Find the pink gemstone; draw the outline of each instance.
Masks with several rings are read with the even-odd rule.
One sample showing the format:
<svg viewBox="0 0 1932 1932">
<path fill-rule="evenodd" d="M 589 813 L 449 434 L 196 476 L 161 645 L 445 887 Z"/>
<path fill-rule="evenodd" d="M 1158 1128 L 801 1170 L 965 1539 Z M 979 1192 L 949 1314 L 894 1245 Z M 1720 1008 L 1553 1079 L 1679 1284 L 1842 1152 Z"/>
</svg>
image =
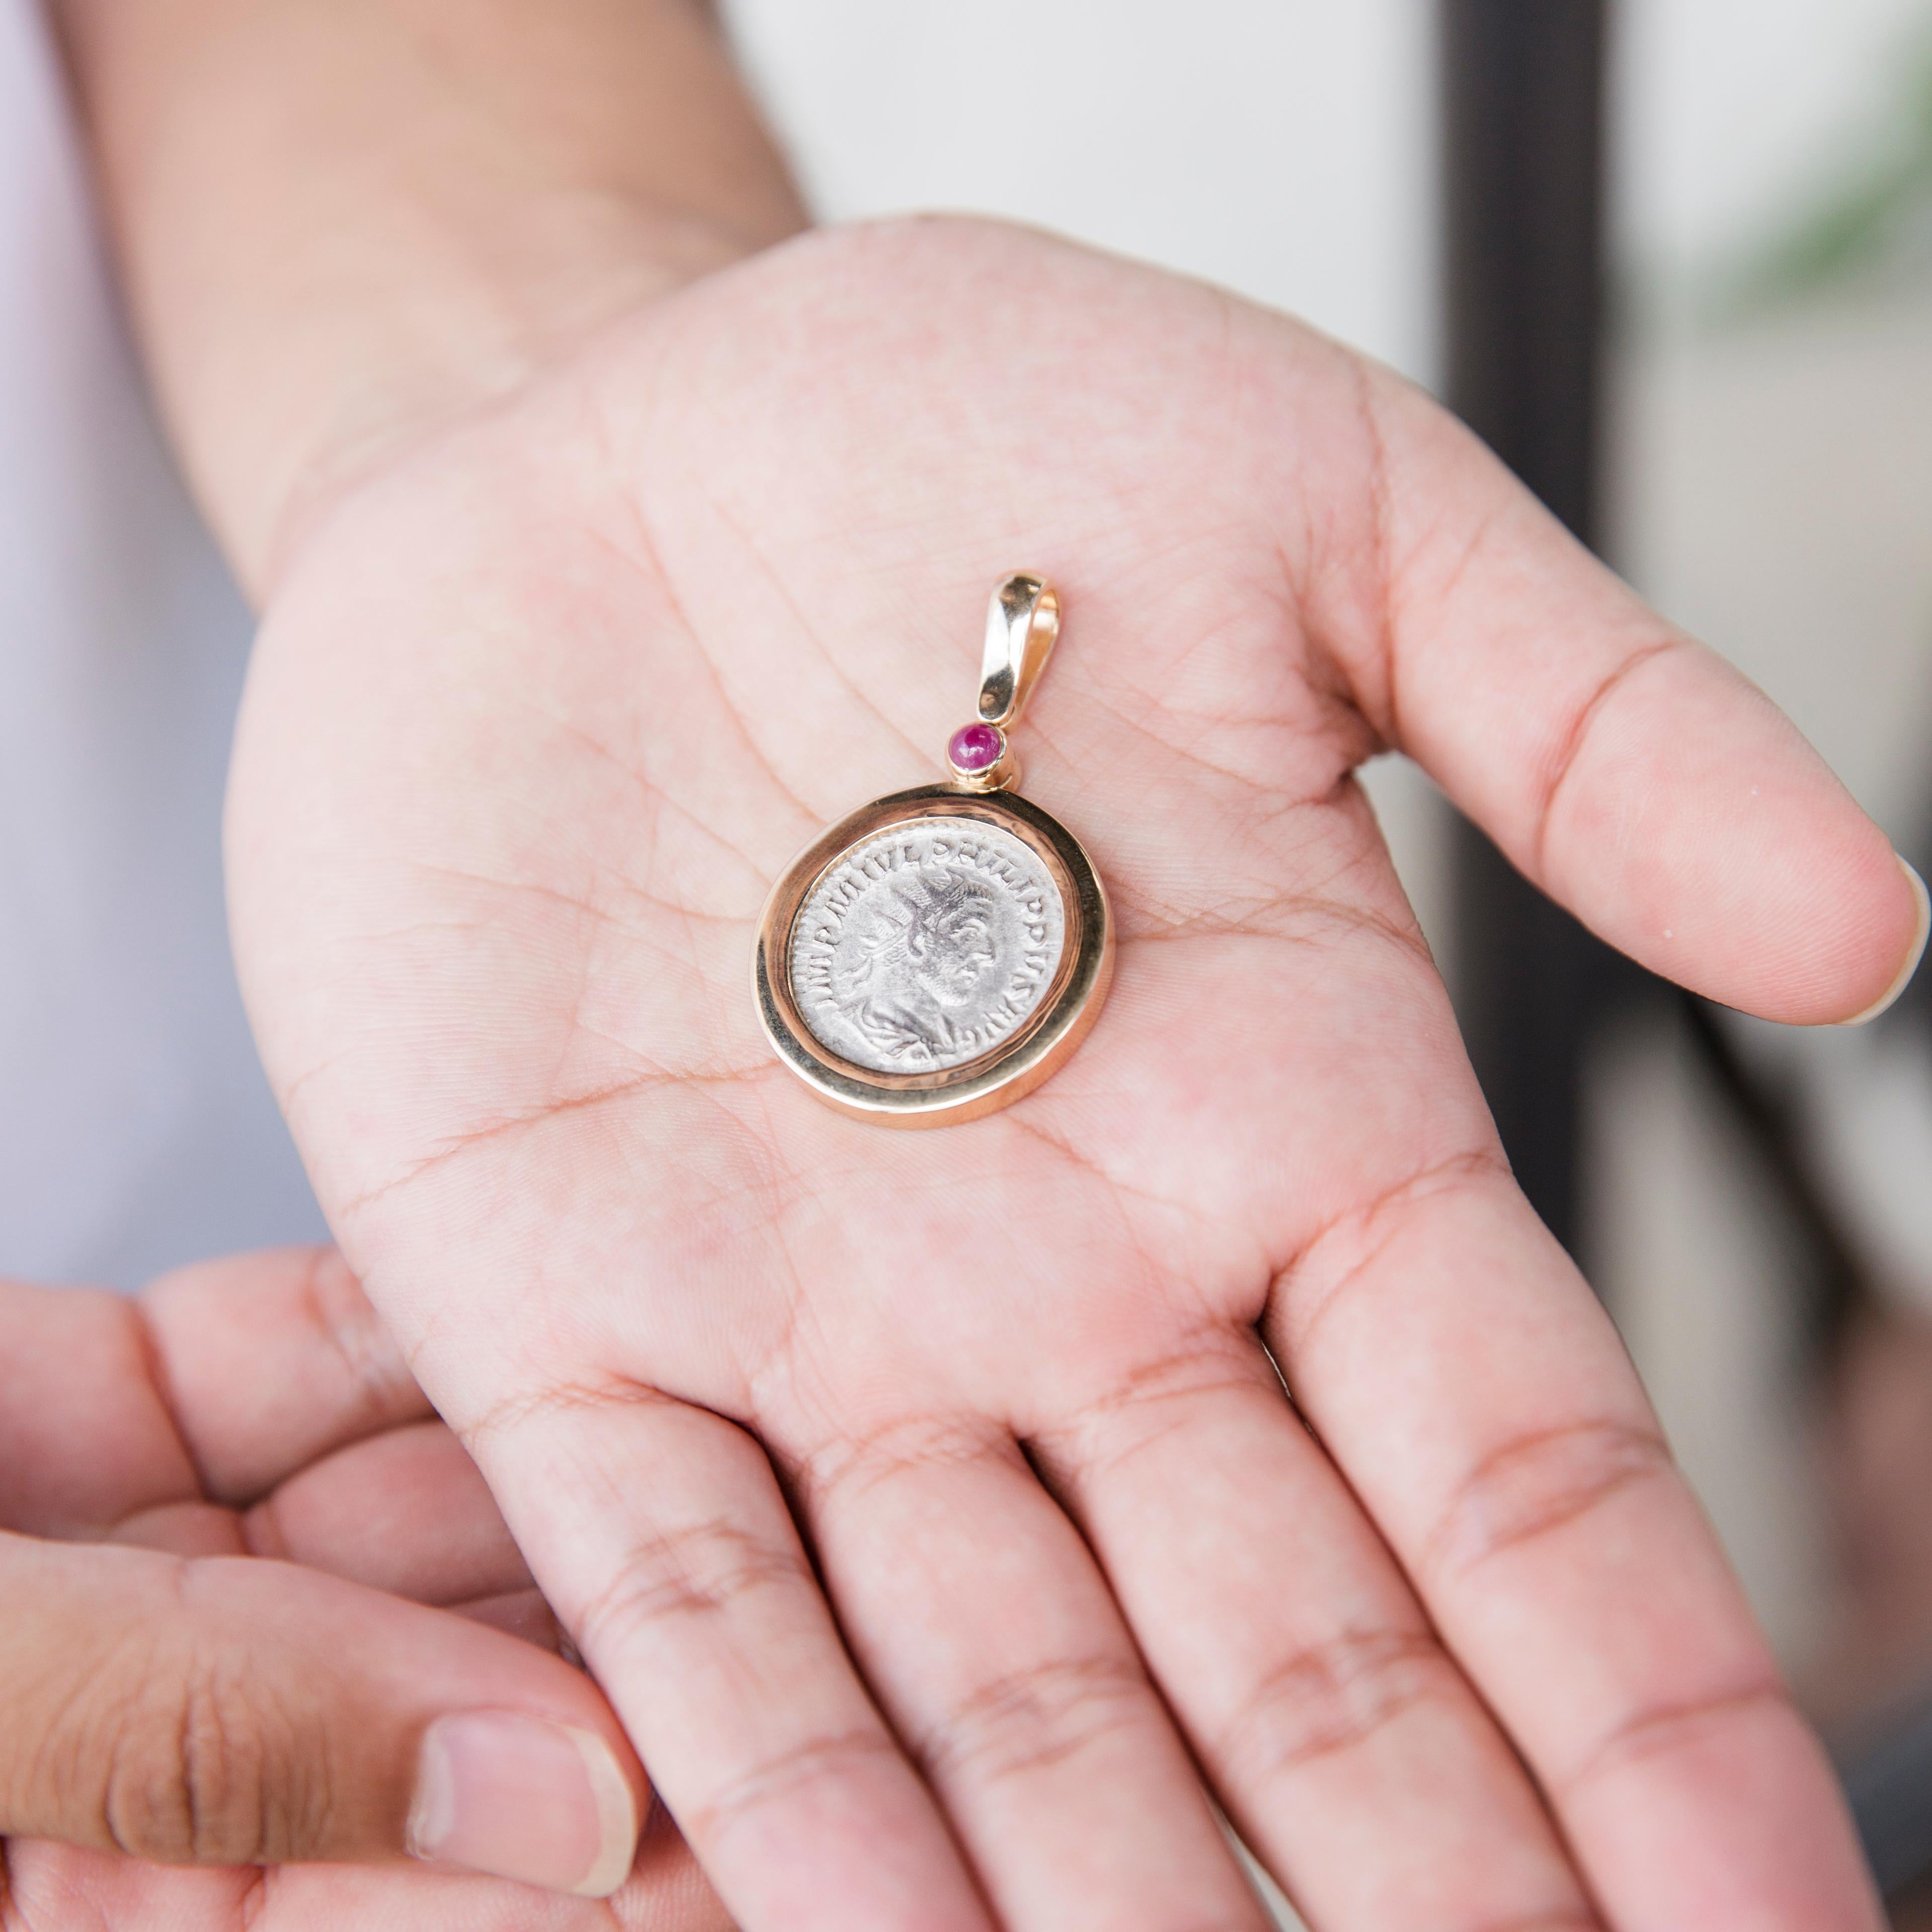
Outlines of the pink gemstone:
<svg viewBox="0 0 1932 1932">
<path fill-rule="evenodd" d="M 1003 734 L 995 728 L 980 722 L 962 728 L 952 736 L 947 747 L 950 760 L 956 768 L 964 772 L 976 773 L 986 771 L 997 763 L 1006 748 Z"/>
</svg>

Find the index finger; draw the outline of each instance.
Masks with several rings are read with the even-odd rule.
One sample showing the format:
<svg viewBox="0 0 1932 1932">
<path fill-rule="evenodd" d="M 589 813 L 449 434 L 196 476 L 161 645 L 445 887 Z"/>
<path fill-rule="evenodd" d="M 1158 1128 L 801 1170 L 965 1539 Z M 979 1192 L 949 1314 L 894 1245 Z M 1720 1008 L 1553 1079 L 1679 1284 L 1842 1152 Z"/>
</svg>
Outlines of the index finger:
<svg viewBox="0 0 1932 1932">
<path fill-rule="evenodd" d="M 1882 1919 L 1824 1754 L 1795 1709 L 1713 1535 L 1679 1473 L 1607 1317 L 1492 1155 L 1423 1173 L 1340 1217 L 1309 1243 L 1277 1282 L 1264 1328 L 1298 1404 L 1343 1470 L 1423 1598 L 1437 1630 L 1506 1727 L 1538 1780 L 1611 1924 L 1660 1932 L 1748 1925 L 1768 1932 L 1880 1927 Z"/>
<path fill-rule="evenodd" d="M 335 1250 L 311 1247 L 262 1251 L 194 1264 L 160 1279 L 138 1299 L 152 1346 L 157 1381 L 208 1498 L 233 1504 L 249 1503 L 319 1457 L 368 1436 L 434 1414 L 387 1328 Z"/>
<path fill-rule="evenodd" d="M 433 1413 L 388 1333 L 338 1254 L 331 1249 L 298 1248 L 244 1254 L 185 1267 L 163 1277 L 139 1297 L 0 1281 L 0 1324 L 9 1338 L 0 1369 L 0 1522 L 22 1533 L 65 1538 L 100 1537 L 140 1514 L 212 1499 L 246 1504 L 329 1453 Z M 225 1534 L 207 1546 L 229 1549 Z"/>
</svg>

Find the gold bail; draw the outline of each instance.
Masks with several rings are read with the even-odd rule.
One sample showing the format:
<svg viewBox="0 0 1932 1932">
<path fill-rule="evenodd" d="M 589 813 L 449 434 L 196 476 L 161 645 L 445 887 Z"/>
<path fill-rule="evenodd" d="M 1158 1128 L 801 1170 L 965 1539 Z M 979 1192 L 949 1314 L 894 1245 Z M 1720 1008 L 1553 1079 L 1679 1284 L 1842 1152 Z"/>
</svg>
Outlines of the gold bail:
<svg viewBox="0 0 1932 1932">
<path fill-rule="evenodd" d="M 988 610 L 978 707 L 980 719 L 1003 730 L 1016 723 L 1053 650 L 1060 626 L 1060 604 L 1056 592 L 1042 579 L 1027 574 L 1015 574 L 1003 582 L 994 592 Z"/>
</svg>

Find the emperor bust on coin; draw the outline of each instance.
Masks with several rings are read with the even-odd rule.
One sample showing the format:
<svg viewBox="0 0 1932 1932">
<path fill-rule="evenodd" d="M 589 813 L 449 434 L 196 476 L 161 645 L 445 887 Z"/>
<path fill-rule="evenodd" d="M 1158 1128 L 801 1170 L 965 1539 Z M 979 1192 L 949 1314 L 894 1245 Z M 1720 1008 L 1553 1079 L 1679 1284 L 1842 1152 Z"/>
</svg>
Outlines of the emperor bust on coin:
<svg viewBox="0 0 1932 1932">
<path fill-rule="evenodd" d="M 1097 1018 L 1111 972 L 1114 937 L 1105 892 L 1084 850 L 1064 826 L 1012 791 L 1019 775 L 1006 736 L 1044 668 L 1060 627 L 1058 598 L 1040 578 L 1017 574 L 998 586 L 989 610 L 978 720 L 955 734 L 948 750 L 952 780 L 876 800 L 831 828 L 789 868 L 767 901 L 754 962 L 759 1016 L 778 1054 L 824 1101 L 881 1124 L 927 1126 L 972 1118 L 1010 1103 L 1054 1072 Z"/>
<path fill-rule="evenodd" d="M 995 824 L 914 820 L 878 835 L 844 856 L 820 878 L 800 908 L 790 954 L 793 996 L 814 1034 L 856 1064 L 879 1072 L 954 1066 L 992 1049 L 1026 1022 L 1051 983 L 1063 949 L 1065 920 L 1058 888 L 1043 861 L 1022 841 Z"/>
</svg>

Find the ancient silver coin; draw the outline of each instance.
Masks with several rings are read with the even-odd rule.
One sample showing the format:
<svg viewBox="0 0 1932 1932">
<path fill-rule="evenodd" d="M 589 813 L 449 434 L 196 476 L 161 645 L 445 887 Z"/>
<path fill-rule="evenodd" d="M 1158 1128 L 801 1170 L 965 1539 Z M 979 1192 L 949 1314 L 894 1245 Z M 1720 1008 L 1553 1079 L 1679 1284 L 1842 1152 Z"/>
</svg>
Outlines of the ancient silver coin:
<svg viewBox="0 0 1932 1932">
<path fill-rule="evenodd" d="M 879 1072 L 908 1073 L 950 1069 L 991 1052 L 1027 1022 L 1051 986 L 1064 947 L 1066 915 L 1059 888 L 1041 857 L 1022 840 L 996 825 L 956 816 L 906 820 L 851 848 L 824 873 L 803 902 L 792 925 L 788 970 L 793 996 L 808 1028 L 826 1049 L 861 1067 Z"/>
</svg>

